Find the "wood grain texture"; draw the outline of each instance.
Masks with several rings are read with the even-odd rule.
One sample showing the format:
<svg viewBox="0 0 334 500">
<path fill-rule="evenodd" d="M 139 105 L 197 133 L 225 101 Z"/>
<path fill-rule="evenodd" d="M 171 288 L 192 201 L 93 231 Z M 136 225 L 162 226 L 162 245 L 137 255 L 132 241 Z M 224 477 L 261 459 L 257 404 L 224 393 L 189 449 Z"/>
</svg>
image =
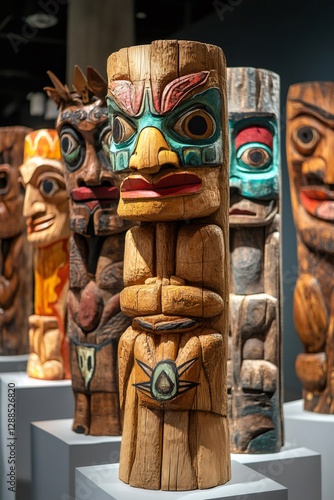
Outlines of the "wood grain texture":
<svg viewBox="0 0 334 500">
<path fill-rule="evenodd" d="M 69 280 L 69 239 L 70 235 L 68 201 L 64 181 L 64 168 L 61 158 L 58 133 L 53 129 L 41 129 L 28 133 L 25 138 L 24 155 L 24 161 L 20 168 L 21 177 L 25 190 L 23 213 L 27 224 L 28 240 L 34 251 L 34 315 L 29 318 L 29 336 L 30 352 L 27 365 L 27 372 L 30 377 L 48 380 L 59 380 L 65 378 L 70 378 L 69 355 L 69 345 L 65 330 L 66 304 Z"/>
<path fill-rule="evenodd" d="M 334 170 L 332 160 L 333 135 L 332 124 L 334 109 L 334 101 L 332 96 L 334 82 L 315 82 L 297 83 L 290 86 L 287 98 L 287 124 L 286 147 L 292 208 L 297 237 L 298 276 L 294 292 L 294 319 L 297 332 L 305 351 L 297 356 L 296 363 L 296 372 L 303 386 L 304 408 L 309 411 L 330 414 L 334 414 L 334 398 L 332 377 L 333 365 L 333 326 L 334 320 L 333 297 L 334 243 L 334 209 L 333 194 Z"/>
<path fill-rule="evenodd" d="M 110 146 L 113 169 L 123 180 L 118 212 L 123 218 L 139 221 L 140 225 L 129 230 L 126 237 L 124 260 L 124 289 L 121 293 L 121 309 L 132 318 L 132 325 L 121 336 L 118 352 L 121 404 L 124 411 L 124 422 L 120 460 L 120 479 L 134 487 L 169 491 L 208 488 L 222 484 L 230 479 L 230 464 L 226 377 L 228 316 L 228 226 L 227 211 L 228 189 L 228 156 L 225 72 L 224 56 L 218 47 L 188 41 L 162 40 L 147 46 L 131 47 L 111 55 L 108 60 L 108 101 L 114 140 Z M 203 132 L 195 130 L 188 143 L 181 134 L 191 134 L 186 123 L 180 124 L 189 109 L 197 110 L 198 100 L 207 102 L 208 116 L 199 118 L 200 111 L 192 111 L 194 120 L 202 122 Z M 127 131 L 125 120 L 136 120 L 137 128 L 128 142 L 118 141 L 118 132 Z M 178 123 L 176 132 L 171 131 L 171 123 Z M 152 127 L 153 115 L 157 117 Z"/>
<path fill-rule="evenodd" d="M 32 130 L 26 127 L 14 126 L 0 128 L 0 180 L 1 184 L 0 205 L 0 348 L 0 355 L 7 356 L 29 353 L 29 339 L 28 334 L 29 328 L 28 317 L 33 311 L 33 287 L 32 252 L 26 236 L 26 228 L 23 213 L 23 203 L 24 197 L 19 185 L 19 168 L 23 160 L 24 138 Z"/>
<path fill-rule="evenodd" d="M 230 288 L 230 327 L 228 375 L 231 450 L 236 453 L 269 453 L 279 451 L 284 442 L 282 416 L 282 366 L 281 277 L 280 218 L 279 213 L 280 183 L 279 130 L 279 76 L 262 68 L 228 68 L 228 94 L 230 133 L 230 256 L 231 279 Z"/>
<path fill-rule="evenodd" d="M 108 148 L 110 135 L 105 98 L 107 87 L 102 77 L 92 68 L 87 68 L 86 75 L 80 68 L 74 67 L 73 92 L 49 72 L 54 87 L 48 87 L 47 92 L 58 103 L 59 109 L 57 125 L 65 167 L 65 179 L 70 208 L 70 222 L 72 233 L 70 244 L 70 281 L 68 299 L 68 313 L 67 330 L 70 346 L 72 386 L 75 399 L 75 413 L 72 427 L 75 432 L 93 435 L 121 435 L 124 417 L 119 404 L 117 349 L 120 335 L 131 322 L 120 309 L 120 293 L 123 288 L 123 261 L 125 232 L 131 225 L 118 217 L 116 211 L 119 191 L 110 167 Z"/>
</svg>

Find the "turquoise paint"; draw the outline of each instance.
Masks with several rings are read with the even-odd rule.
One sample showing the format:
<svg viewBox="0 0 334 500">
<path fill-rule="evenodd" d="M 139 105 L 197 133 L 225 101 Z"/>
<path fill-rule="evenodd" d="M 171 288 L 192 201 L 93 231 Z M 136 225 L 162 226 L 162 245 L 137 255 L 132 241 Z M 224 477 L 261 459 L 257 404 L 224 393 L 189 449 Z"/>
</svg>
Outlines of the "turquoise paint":
<svg viewBox="0 0 334 500">
<path fill-rule="evenodd" d="M 115 172 L 123 172 L 128 169 L 129 159 L 134 152 L 141 132 L 145 127 L 155 127 L 162 133 L 170 149 L 178 154 L 180 166 L 199 167 L 208 166 L 217 167 L 222 165 L 223 152 L 222 133 L 222 118 L 221 114 L 222 102 L 220 91 L 214 87 L 200 94 L 195 95 L 182 103 L 169 113 L 164 115 L 157 114 L 150 102 L 149 95 L 147 91 L 139 114 L 133 118 L 120 109 L 112 98 L 107 97 L 109 118 L 110 124 L 112 129 L 115 117 L 119 116 L 128 121 L 135 131 L 126 141 L 116 144 L 112 139 L 110 147 L 111 164 Z M 179 134 L 174 130 L 174 126 L 182 116 L 190 111 L 199 108 L 211 115 L 215 124 L 215 129 L 211 137 L 204 139 L 192 139 Z"/>
<path fill-rule="evenodd" d="M 230 148 L 230 188 L 234 188 L 238 189 L 240 195 L 246 198 L 264 200 L 277 199 L 279 194 L 279 160 L 279 149 L 278 126 L 277 121 L 272 117 L 266 117 L 255 115 L 250 118 L 248 113 L 247 117 L 236 119 L 238 120 L 229 119 L 229 126 Z M 259 126 L 268 128 L 273 134 L 273 151 L 267 145 L 256 142 L 251 142 L 246 145 L 241 146 L 237 152 L 235 145 L 235 138 L 240 131 L 251 126 Z M 241 156 L 246 149 L 253 147 L 260 147 L 266 150 L 270 157 L 266 164 L 262 167 L 253 167 L 249 166 L 242 161 Z"/>
</svg>

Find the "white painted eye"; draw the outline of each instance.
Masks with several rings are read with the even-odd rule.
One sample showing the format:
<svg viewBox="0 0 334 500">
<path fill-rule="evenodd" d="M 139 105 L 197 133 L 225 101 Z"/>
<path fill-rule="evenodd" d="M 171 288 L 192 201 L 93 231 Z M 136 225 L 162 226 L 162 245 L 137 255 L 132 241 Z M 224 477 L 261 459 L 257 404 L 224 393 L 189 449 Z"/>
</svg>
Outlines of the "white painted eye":
<svg viewBox="0 0 334 500">
<path fill-rule="evenodd" d="M 214 134 L 216 127 L 215 122 L 212 116 L 208 113 L 202 109 L 195 109 L 181 116 L 174 126 L 174 130 L 180 135 L 187 138 L 196 139 L 205 139 L 209 138 Z"/>
</svg>

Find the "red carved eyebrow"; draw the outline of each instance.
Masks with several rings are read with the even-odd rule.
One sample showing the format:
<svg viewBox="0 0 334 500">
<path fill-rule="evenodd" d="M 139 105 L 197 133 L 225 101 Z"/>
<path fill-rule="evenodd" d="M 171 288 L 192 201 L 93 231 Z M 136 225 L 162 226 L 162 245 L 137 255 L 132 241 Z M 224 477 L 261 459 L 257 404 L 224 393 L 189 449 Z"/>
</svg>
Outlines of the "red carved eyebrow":
<svg viewBox="0 0 334 500">
<path fill-rule="evenodd" d="M 271 131 L 264 127 L 252 126 L 254 127 L 249 127 L 242 130 L 237 134 L 236 139 L 236 150 L 237 149 L 245 144 L 252 142 L 257 142 L 262 143 L 266 145 L 272 149 L 273 145 L 273 135 Z"/>
</svg>

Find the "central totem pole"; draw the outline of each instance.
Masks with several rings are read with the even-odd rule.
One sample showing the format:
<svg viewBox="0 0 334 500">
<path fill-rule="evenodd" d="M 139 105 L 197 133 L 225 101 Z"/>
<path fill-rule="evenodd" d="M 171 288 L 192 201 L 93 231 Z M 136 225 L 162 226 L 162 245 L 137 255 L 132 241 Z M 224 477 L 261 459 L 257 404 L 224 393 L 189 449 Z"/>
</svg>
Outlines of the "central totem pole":
<svg viewBox="0 0 334 500">
<path fill-rule="evenodd" d="M 46 87 L 49 96 L 60 106 L 57 125 L 65 168 L 65 178 L 70 204 L 70 225 L 73 232 L 70 245 L 70 287 L 68 299 L 68 321 L 67 332 L 71 345 L 71 363 L 72 385 L 75 398 L 75 415 L 73 426 L 75 432 L 96 435 L 120 435 L 122 428 L 122 417 L 119 405 L 117 370 L 117 348 L 120 335 L 130 322 L 120 309 L 120 292 L 123 287 L 123 260 L 125 231 L 132 225 L 116 216 L 119 193 L 109 159 L 110 130 L 105 99 L 108 87 L 101 76 L 92 68 L 87 68 L 87 78 L 79 68 L 75 66 L 72 92 L 49 71 L 49 75 L 55 87 Z"/>
<path fill-rule="evenodd" d="M 132 320 L 132 324 L 122 335 L 119 346 L 119 373 L 121 406 L 125 410 L 119 472 L 121 480 L 133 486 L 147 489 L 180 490 L 203 489 L 223 484 L 230 479 L 230 463 L 226 377 L 229 291 L 228 267 L 228 147 L 226 101 L 225 58 L 220 47 L 195 42 L 170 40 L 156 41 L 149 45 L 126 48 L 110 55 L 108 62 L 108 107 L 112 130 L 111 155 L 113 169 L 122 179 L 118 215 L 140 224 L 127 231 L 124 260 L 124 289 L 121 294 L 121 308 Z"/>
<path fill-rule="evenodd" d="M 229 212 L 231 269 L 230 286 L 229 389 L 229 398 L 231 450 L 236 453 L 269 453 L 279 451 L 283 443 L 282 419 L 281 320 L 280 239 L 280 199 L 279 112 L 279 76 L 269 70 L 252 68 L 228 68 L 228 97 L 230 132 L 230 208 Z"/>
</svg>

